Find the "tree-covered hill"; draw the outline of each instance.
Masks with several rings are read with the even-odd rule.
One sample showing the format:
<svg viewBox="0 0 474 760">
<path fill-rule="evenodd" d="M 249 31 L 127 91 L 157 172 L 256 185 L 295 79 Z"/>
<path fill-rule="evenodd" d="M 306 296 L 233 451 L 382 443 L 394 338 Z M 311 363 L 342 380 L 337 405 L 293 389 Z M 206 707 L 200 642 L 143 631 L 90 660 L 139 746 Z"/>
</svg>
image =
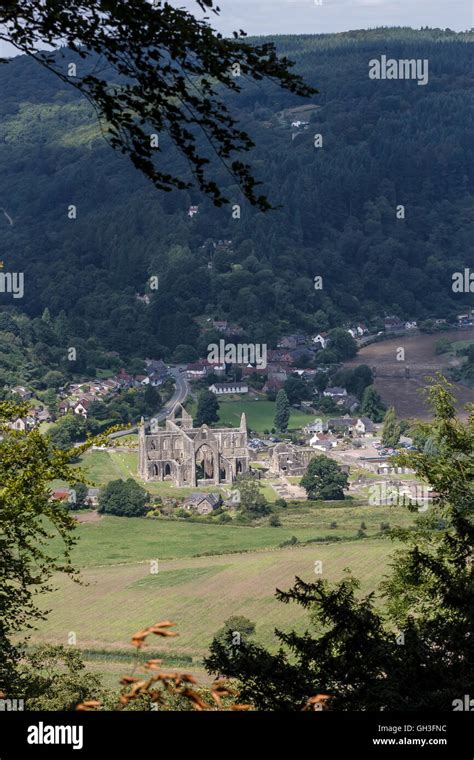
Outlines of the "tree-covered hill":
<svg viewBox="0 0 474 760">
<path fill-rule="evenodd" d="M 128 356 L 163 355 L 170 358 L 177 345 L 192 345 L 202 353 L 210 338 L 200 335 L 199 325 L 211 316 L 240 324 L 249 338 L 272 342 L 287 329 L 324 330 L 358 318 L 369 322 L 390 313 L 406 318 L 449 317 L 466 307 L 473 295 L 452 293 L 452 274 L 469 266 L 474 242 L 474 108 L 472 53 L 474 36 L 436 30 L 380 29 L 334 35 L 277 37 L 277 48 L 295 61 L 295 69 L 320 91 L 308 102 L 281 91 L 269 82 L 245 83 L 242 94 L 228 96 L 228 104 L 257 144 L 252 156 L 253 167 L 276 211 L 264 214 L 251 208 L 238 194 L 223 166 L 216 166 L 216 178 L 238 205 L 218 209 L 196 192 L 158 193 L 128 162 L 105 144 L 90 106 L 57 79 L 23 56 L 0 68 L 0 172 L 0 239 L 4 272 L 25 272 L 24 298 L 14 300 L 11 294 L 0 295 L 0 306 L 38 317 L 47 306 L 53 322 L 59 317 L 67 346 L 94 337 L 101 347 Z M 369 60 L 381 57 L 428 59 L 430 80 L 424 87 L 413 81 L 369 79 Z M 187 170 L 160 135 L 162 167 Z M 146 292 L 148 279 L 159 276 L 158 292 L 151 291 L 149 305 L 135 297 Z M 314 276 L 323 276 L 323 290 L 314 290 Z M 199 205 L 197 216 L 188 217 L 189 206 Z M 64 65 L 76 58 L 63 49 Z M 405 219 L 396 218 L 399 205 L 405 206 Z M 68 218 L 69 207 L 76 206 L 77 219 Z M 316 134 L 322 135 L 322 147 L 313 146 Z M 310 121 L 308 126 L 291 127 L 297 121 Z"/>
</svg>

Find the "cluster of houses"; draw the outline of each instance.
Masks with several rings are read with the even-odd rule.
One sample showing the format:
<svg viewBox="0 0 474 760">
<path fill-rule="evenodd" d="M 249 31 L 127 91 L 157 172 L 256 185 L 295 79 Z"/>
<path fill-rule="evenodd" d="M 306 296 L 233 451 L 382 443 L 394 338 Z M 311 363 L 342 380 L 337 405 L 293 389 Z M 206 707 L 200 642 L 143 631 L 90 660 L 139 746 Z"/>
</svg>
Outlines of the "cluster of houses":
<svg viewBox="0 0 474 760">
<path fill-rule="evenodd" d="M 228 337 L 235 336 L 239 336 L 243 335 L 244 331 L 242 327 L 237 324 L 228 322 L 227 320 L 212 320 L 212 327 L 224 336 Z"/>
<path fill-rule="evenodd" d="M 180 506 L 187 511 L 196 513 L 199 515 L 207 515 L 212 513 L 222 505 L 222 498 L 220 494 L 215 492 L 205 493 L 196 492 L 192 494 L 183 501 Z"/>
<path fill-rule="evenodd" d="M 347 415 L 330 419 L 326 423 L 319 420 L 304 427 L 304 432 L 311 437 L 308 442 L 310 447 L 326 453 L 337 446 L 338 442 L 338 437 L 342 435 L 354 438 L 363 438 L 373 436 L 376 431 L 374 423 L 367 416 L 353 417 Z"/>
<path fill-rule="evenodd" d="M 339 409 L 353 413 L 357 410 L 360 405 L 359 401 L 355 395 L 347 393 L 345 388 L 337 386 L 329 386 L 324 390 L 323 395 L 326 398 L 330 398 Z"/>
<path fill-rule="evenodd" d="M 131 375 L 122 368 L 116 376 L 105 380 L 95 380 L 77 384 L 71 384 L 67 390 L 63 390 L 61 394 L 63 397 L 59 404 L 59 412 L 61 416 L 71 412 L 82 416 L 87 419 L 90 407 L 94 401 L 102 401 L 111 395 L 123 390 L 148 386 L 157 387 L 161 386 L 168 375 L 168 368 L 162 360 L 145 359 L 145 375 Z"/>
<path fill-rule="evenodd" d="M 224 381 L 210 388 L 217 395 L 248 392 L 247 380 L 254 374 L 265 376 L 265 384 L 262 390 L 266 393 L 277 393 L 284 385 L 290 375 L 298 374 L 306 379 L 312 379 L 318 370 L 302 370 L 299 366 L 312 363 L 318 352 L 331 346 L 329 332 L 322 331 L 311 337 L 303 333 L 296 333 L 283 336 L 279 341 L 276 348 L 267 350 L 267 367 L 242 366 L 242 383 L 238 384 L 238 389 L 232 389 L 230 384 Z M 213 364 L 204 358 L 187 365 L 186 370 L 187 379 L 191 381 L 204 379 L 209 373 L 225 379 L 226 369 L 225 364 Z M 384 329 L 376 334 L 405 332 L 418 329 L 418 324 L 416 320 L 403 321 L 396 316 L 390 315 L 383 319 Z M 243 334 L 243 329 L 238 325 L 229 323 L 225 320 L 211 320 L 209 317 L 208 322 L 212 322 L 213 327 L 224 336 L 232 338 Z M 359 341 L 367 336 L 375 335 L 375 331 L 361 321 L 344 327 L 354 340 Z M 324 395 L 333 397 L 337 405 L 353 413 L 358 400 L 348 394 L 343 400 L 336 394 L 331 394 L 329 388 Z M 458 316 L 458 326 L 474 325 L 474 309 L 468 313 Z M 439 326 L 447 323 L 447 319 L 435 319 L 434 323 Z"/>
<path fill-rule="evenodd" d="M 474 309 L 469 309 L 465 314 L 461 314 L 457 316 L 457 322 L 460 327 L 465 327 L 474 326 Z"/>
<path fill-rule="evenodd" d="M 93 402 L 101 401 L 122 390 L 149 386 L 160 387 L 168 376 L 168 368 L 162 360 L 145 359 L 145 374 L 132 376 L 123 369 L 115 376 L 104 380 L 95 379 L 81 383 L 74 383 L 59 390 L 59 396 L 58 411 L 60 416 L 70 413 L 81 415 L 86 420 Z M 53 418 L 48 409 L 43 405 L 38 404 L 31 407 L 25 417 L 18 417 L 11 422 L 11 428 L 20 431 L 29 431 L 43 422 L 51 422 Z M 23 386 L 18 385 L 10 389 L 12 394 L 16 395 L 23 401 L 29 401 L 33 396 L 33 392 Z"/>
<path fill-rule="evenodd" d="M 43 422 L 50 422 L 52 418 L 48 409 L 43 404 L 33 404 L 28 410 L 26 415 L 21 417 L 17 417 L 10 422 L 10 427 L 15 430 L 22 432 L 28 431 L 38 426 Z M 22 402 L 30 401 L 33 397 L 33 393 L 24 386 L 18 385 L 10 389 L 12 394 L 20 398 Z"/>
</svg>

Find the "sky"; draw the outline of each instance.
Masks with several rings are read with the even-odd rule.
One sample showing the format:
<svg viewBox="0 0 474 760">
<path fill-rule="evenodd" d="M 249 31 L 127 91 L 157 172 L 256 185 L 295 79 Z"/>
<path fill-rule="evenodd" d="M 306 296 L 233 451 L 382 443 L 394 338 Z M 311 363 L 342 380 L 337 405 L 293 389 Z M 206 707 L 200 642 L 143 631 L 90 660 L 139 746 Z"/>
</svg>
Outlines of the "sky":
<svg viewBox="0 0 474 760">
<path fill-rule="evenodd" d="M 211 13 L 212 25 L 226 35 L 241 27 L 250 35 L 273 34 L 311 34 L 337 32 L 380 26 L 407 26 L 418 28 L 423 26 L 449 28 L 458 31 L 470 29 L 474 26 L 474 0 L 217 0 L 221 10 L 219 22 Z M 195 0 L 172 0 L 172 4 L 190 9 L 196 6 Z"/>
<path fill-rule="evenodd" d="M 380 26 L 409 26 L 416 29 L 423 26 L 449 28 L 458 31 L 471 29 L 474 25 L 474 0 L 217 0 L 221 11 L 219 17 L 209 13 L 213 27 L 225 35 L 230 35 L 233 30 L 244 29 L 249 35 L 284 34 L 313 34 L 346 31 L 353 29 L 365 29 Z M 169 0 L 174 6 L 187 8 L 202 17 L 195 0 Z M 16 52 L 0 42 L 0 55 L 12 55 Z"/>
</svg>

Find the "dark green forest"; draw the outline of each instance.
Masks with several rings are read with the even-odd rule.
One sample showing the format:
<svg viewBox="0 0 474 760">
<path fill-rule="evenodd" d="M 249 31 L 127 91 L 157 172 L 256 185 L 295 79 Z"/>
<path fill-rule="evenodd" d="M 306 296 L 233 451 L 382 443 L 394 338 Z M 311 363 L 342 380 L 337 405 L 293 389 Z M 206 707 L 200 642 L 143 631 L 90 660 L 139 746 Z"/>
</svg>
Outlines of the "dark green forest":
<svg viewBox="0 0 474 760">
<path fill-rule="evenodd" d="M 245 83 L 241 94 L 229 94 L 226 102 L 257 144 L 251 155 L 252 167 L 275 210 L 263 213 L 251 207 L 238 193 L 223 165 L 215 165 L 216 179 L 236 205 L 216 208 L 196 191 L 160 193 L 122 157 L 107 146 L 88 102 L 24 56 L 0 67 L 0 216 L 1 256 L 4 272 L 25 272 L 25 293 L 22 299 L 0 294 L 0 305 L 8 311 L 26 314 L 35 323 L 27 328 L 58 356 L 70 346 L 88 347 L 89 357 L 77 360 L 94 366 L 94 353 L 118 352 L 123 359 L 148 356 L 170 358 L 178 345 L 190 345 L 202 354 L 210 339 L 201 329 L 208 318 L 227 319 L 243 328 L 247 338 L 272 344 L 289 329 L 324 331 L 358 319 L 374 325 L 387 313 L 407 318 L 453 317 L 472 300 L 472 295 L 452 293 L 452 274 L 470 265 L 474 241 L 474 109 L 472 43 L 474 36 L 436 30 L 381 29 L 332 35 L 277 37 L 277 49 L 295 61 L 295 70 L 320 91 L 308 101 L 282 91 L 269 82 Z M 368 75 L 369 60 L 385 54 L 394 58 L 429 59 L 429 83 L 422 87 L 412 80 L 372 81 Z M 183 172 L 187 169 L 160 134 L 160 163 Z M 86 65 L 63 48 L 64 71 L 71 60 Z M 146 291 L 151 276 L 159 276 L 158 291 Z M 323 290 L 314 290 L 314 277 L 323 277 Z M 292 121 L 309 121 L 307 128 L 291 128 Z M 396 218 L 398 205 L 405 206 L 405 219 Z M 322 135 L 323 147 L 314 147 L 314 135 Z M 190 219 L 188 208 L 198 204 L 199 212 Z M 135 298 L 149 292 L 149 305 Z M 69 218 L 68 209 L 75 205 L 77 218 Z M 47 307 L 49 320 L 38 321 Z"/>
</svg>

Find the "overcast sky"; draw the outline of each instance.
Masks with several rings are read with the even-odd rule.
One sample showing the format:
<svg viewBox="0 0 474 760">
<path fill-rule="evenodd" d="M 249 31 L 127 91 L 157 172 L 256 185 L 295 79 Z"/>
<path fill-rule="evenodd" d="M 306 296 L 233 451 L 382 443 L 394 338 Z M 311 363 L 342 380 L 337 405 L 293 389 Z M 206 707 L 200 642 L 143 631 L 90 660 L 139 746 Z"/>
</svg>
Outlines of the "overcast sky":
<svg viewBox="0 0 474 760">
<path fill-rule="evenodd" d="M 471 29 L 474 24 L 473 19 L 474 0 L 321 0 L 289 0 L 217 0 L 221 11 L 219 21 L 211 13 L 212 25 L 225 34 L 229 34 L 235 29 L 243 28 L 248 34 L 310 34 L 336 32 L 381 26 L 409 26 L 415 28 L 426 26 L 453 29 L 457 31 Z M 171 0 L 173 5 L 192 9 L 197 5 L 193 0 Z"/>
<path fill-rule="evenodd" d="M 234 30 L 242 29 L 252 35 L 281 34 L 312 34 L 345 31 L 353 29 L 365 29 L 380 26 L 409 26 L 415 28 L 423 26 L 449 28 L 459 31 L 470 29 L 474 26 L 474 0 L 320 0 L 296 0 L 217 0 L 221 11 L 219 18 L 209 13 L 213 26 L 227 36 Z M 201 15 L 195 0 L 169 0 L 173 5 L 186 8 Z M 13 55 L 13 51 L 0 42 L 0 55 Z"/>
</svg>

